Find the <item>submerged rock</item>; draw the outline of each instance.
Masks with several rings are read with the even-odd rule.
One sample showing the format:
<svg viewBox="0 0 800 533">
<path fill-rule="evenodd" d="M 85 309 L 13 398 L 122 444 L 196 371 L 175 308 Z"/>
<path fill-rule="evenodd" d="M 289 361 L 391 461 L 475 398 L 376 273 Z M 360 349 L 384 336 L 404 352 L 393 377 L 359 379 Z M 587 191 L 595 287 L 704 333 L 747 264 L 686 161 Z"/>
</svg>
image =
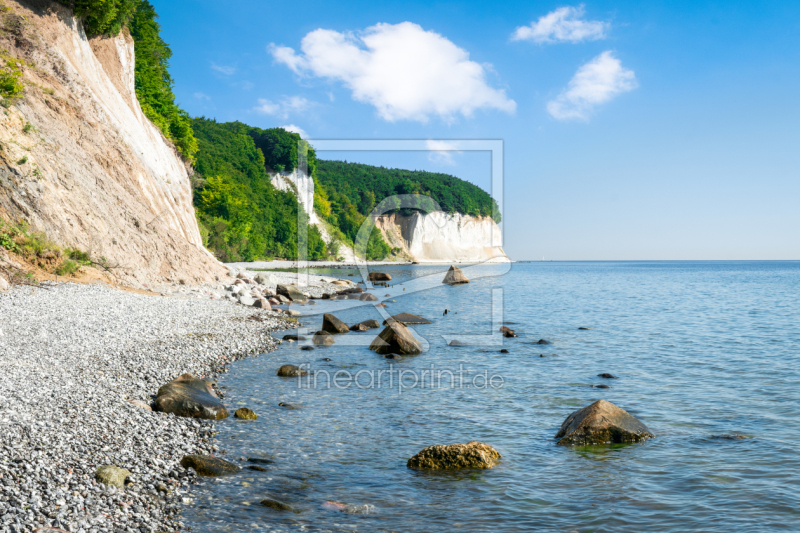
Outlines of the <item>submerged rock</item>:
<svg viewBox="0 0 800 533">
<path fill-rule="evenodd" d="M 299 409 L 300 407 L 299 405 L 295 405 L 281 402 L 277 405 L 279 406 L 288 409 Z"/>
<path fill-rule="evenodd" d="M 307 375 L 308 373 L 307 371 L 295 365 L 288 364 L 280 367 L 277 372 L 277 376 L 282 377 L 299 377 Z"/>
<path fill-rule="evenodd" d="M 239 467 L 232 463 L 223 459 L 206 455 L 185 455 L 179 464 L 185 468 L 193 468 L 198 476 L 207 477 L 215 477 L 233 474 L 239 471 Z"/>
<path fill-rule="evenodd" d="M 468 346 L 466 345 L 468 344 L 458 340 L 453 340 L 448 343 L 449 346 Z"/>
<path fill-rule="evenodd" d="M 495 449 L 488 445 L 477 441 L 472 441 L 466 444 L 436 445 L 427 447 L 408 460 L 407 467 L 412 468 L 445 470 L 458 469 L 486 469 L 494 467 L 501 455 Z"/>
<path fill-rule="evenodd" d="M 617 379 L 617 377 L 609 373 L 602 373 L 597 375 L 599 377 L 607 379 Z"/>
<path fill-rule="evenodd" d="M 124 488 L 132 473 L 128 470 L 110 465 L 98 467 L 94 478 L 100 483 L 115 486 L 120 488 Z"/>
<path fill-rule="evenodd" d="M 268 498 L 261 500 L 260 504 L 263 506 L 278 510 L 285 511 L 293 511 L 292 507 L 288 505 L 273 499 Z"/>
<path fill-rule="evenodd" d="M 590 405 L 574 412 L 566 418 L 555 438 L 560 439 L 557 444 L 562 445 L 593 445 L 597 444 L 638 442 L 655 437 L 644 424 L 624 410 L 605 400 L 598 400 Z"/>
<path fill-rule="evenodd" d="M 302 341 L 306 340 L 306 337 L 298 335 L 292 334 L 288 334 L 283 336 L 282 340 L 287 341 L 293 342 L 298 341 Z"/>
<path fill-rule="evenodd" d="M 389 273 L 375 272 L 371 272 L 368 276 L 368 281 L 392 281 L 392 277 Z"/>
<path fill-rule="evenodd" d="M 509 353 L 509 350 L 507 349 L 502 349 L 501 348 L 500 353 L 507 354 Z"/>
<path fill-rule="evenodd" d="M 311 351 L 315 349 L 311 346 L 302 346 L 300 349 L 304 351 Z"/>
<path fill-rule="evenodd" d="M 279 296 L 283 296 L 294 302 L 306 303 L 307 297 L 303 294 L 297 286 L 293 284 L 278 284 L 276 288 L 276 292 Z"/>
<path fill-rule="evenodd" d="M 387 326 L 371 343 L 369 349 L 381 355 L 388 354 L 415 355 L 422 352 L 422 344 L 417 340 L 403 323 L 392 321 Z"/>
<path fill-rule="evenodd" d="M 248 408 L 240 408 L 235 411 L 234 416 L 237 418 L 245 420 L 256 420 L 257 416 L 255 412 Z"/>
<path fill-rule="evenodd" d="M 322 331 L 334 334 L 339 334 L 348 332 L 350 330 L 348 326 L 338 318 L 331 314 L 324 314 L 323 317 L 322 327 Z"/>
<path fill-rule="evenodd" d="M 335 341 L 332 335 L 325 331 L 320 330 L 315 333 L 312 339 L 313 344 L 320 346 L 327 345 L 334 345 Z"/>
<path fill-rule="evenodd" d="M 350 326 L 350 331 L 355 331 L 360 332 L 367 331 L 370 329 L 365 325 L 361 323 Z"/>
<path fill-rule="evenodd" d="M 420 316 L 408 313 L 402 313 L 395 315 L 391 316 L 390 319 L 401 323 L 406 325 L 411 324 L 432 324 L 429 320 Z M 387 325 L 389 319 L 383 321 L 383 325 Z"/>
<path fill-rule="evenodd" d="M 544 339 L 540 339 L 537 343 L 537 344 L 542 345 L 549 345 L 552 343 L 549 341 Z"/>
<path fill-rule="evenodd" d="M 371 329 L 375 329 L 380 327 L 380 323 L 375 319 L 369 319 L 363 321 L 356 325 L 360 326 L 364 326 L 366 328 Z"/>
<path fill-rule="evenodd" d="M 161 387 L 158 391 L 153 410 L 168 413 L 172 413 L 177 416 L 207 419 L 222 419 L 228 417 L 229 413 L 219 400 L 212 387 L 210 382 L 200 379 L 189 373 L 186 373 Z"/>
<path fill-rule="evenodd" d="M 451 266 L 446 275 L 442 283 L 453 285 L 469 283 L 468 279 L 460 268 L 455 266 Z"/>
<path fill-rule="evenodd" d="M 519 336 L 514 332 L 515 331 L 505 326 L 500 327 L 500 332 L 503 333 L 504 337 L 511 338 Z"/>
<path fill-rule="evenodd" d="M 369 293 L 364 293 L 360 295 L 359 300 L 362 301 L 378 301 L 378 297 L 373 294 Z"/>
</svg>

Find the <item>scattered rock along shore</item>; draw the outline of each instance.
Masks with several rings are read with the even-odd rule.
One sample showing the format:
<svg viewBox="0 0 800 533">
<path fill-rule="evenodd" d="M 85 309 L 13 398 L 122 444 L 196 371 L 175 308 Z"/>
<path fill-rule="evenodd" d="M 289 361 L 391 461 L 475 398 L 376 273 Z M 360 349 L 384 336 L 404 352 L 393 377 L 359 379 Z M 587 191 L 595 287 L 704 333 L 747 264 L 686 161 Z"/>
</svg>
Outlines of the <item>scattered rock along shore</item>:
<svg viewBox="0 0 800 533">
<path fill-rule="evenodd" d="M 190 503 L 194 472 L 179 465 L 184 456 L 222 453 L 211 441 L 213 422 L 149 411 L 153 395 L 163 385 L 187 372 L 211 380 L 233 360 L 274 350 L 277 341 L 269 333 L 294 326 L 274 312 L 209 299 L 201 300 L 137 294 L 97 285 L 49 284 L 39 287 L 19 286 L 0 294 L 0 423 L 0 531 L 31 531 L 53 527 L 72 532 L 172 532 L 183 528 L 179 513 L 180 506 Z M 122 488 L 97 482 L 98 468 L 109 465 L 129 471 Z"/>
</svg>

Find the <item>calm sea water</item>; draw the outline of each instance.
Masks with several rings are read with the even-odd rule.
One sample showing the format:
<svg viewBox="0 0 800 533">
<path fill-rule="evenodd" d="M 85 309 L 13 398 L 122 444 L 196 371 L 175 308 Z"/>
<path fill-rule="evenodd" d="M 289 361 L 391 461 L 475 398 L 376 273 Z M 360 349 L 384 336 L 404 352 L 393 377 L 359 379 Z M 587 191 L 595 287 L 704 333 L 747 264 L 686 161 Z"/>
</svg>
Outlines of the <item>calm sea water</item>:
<svg viewBox="0 0 800 533">
<path fill-rule="evenodd" d="M 249 471 L 227 478 L 202 482 L 183 518 L 196 531 L 387 531 L 410 532 L 483 531 L 799 531 L 800 519 L 800 262 L 546 262 L 473 268 L 469 285 L 415 290 L 414 279 L 442 279 L 447 266 L 381 267 L 395 277 L 388 312 L 412 312 L 432 319 L 432 324 L 413 327 L 430 345 L 427 353 L 393 362 L 359 345 L 345 344 L 345 338 L 374 338 L 376 331 L 341 336 L 333 347 L 305 351 L 286 343 L 276 353 L 235 363 L 219 384 L 228 388 L 228 407 L 249 406 L 260 415 L 255 423 L 229 419 L 219 424 L 218 444 L 233 458 L 259 457 L 273 460 L 265 472 Z M 611 447 L 570 448 L 557 446 L 553 438 L 567 414 L 598 399 L 606 399 L 638 416 L 658 437 L 643 444 Z M 405 461 L 427 445 L 470 442 L 487 442 L 503 454 L 502 462 L 492 470 L 451 473 L 428 473 L 408 469 Z M 477 375 L 502 376 L 500 387 L 460 386 L 446 377 L 438 387 L 398 389 L 392 369 L 420 373 L 433 367 L 434 371 L 463 369 L 465 386 Z M 360 373 L 360 386 L 307 388 L 295 379 L 277 378 L 275 369 L 286 363 L 307 364 L 316 371 Z M 380 316 L 373 306 L 335 311 L 347 324 Z M 493 346 L 498 311 L 520 336 Z M 369 514 L 349 514 L 324 506 L 326 500 L 371 507 Z M 279 511 L 258 505 L 265 496 L 290 504 L 296 512 Z M 448 347 L 442 335 L 469 338 L 472 346 Z M 300 308 L 305 313 L 326 312 L 333 302 Z M 369 371 L 382 371 L 380 386 L 369 387 Z M 321 323 L 321 315 L 302 318 L 314 331 Z M 277 406 L 279 401 L 303 406 L 295 411 Z M 620 377 L 613 381 L 596 377 L 604 371 Z M 750 438 L 733 440 L 714 437 L 734 434 Z M 534 344 L 544 337 L 551 345 Z M 593 388 L 604 382 L 610 389 Z"/>
</svg>

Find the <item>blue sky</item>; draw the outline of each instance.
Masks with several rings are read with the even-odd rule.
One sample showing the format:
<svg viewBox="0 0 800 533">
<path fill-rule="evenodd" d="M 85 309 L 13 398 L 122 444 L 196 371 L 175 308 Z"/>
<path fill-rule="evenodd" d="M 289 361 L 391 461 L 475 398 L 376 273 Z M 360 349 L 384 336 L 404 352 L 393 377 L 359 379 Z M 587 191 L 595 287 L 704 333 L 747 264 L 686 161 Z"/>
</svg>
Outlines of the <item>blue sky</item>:
<svg viewBox="0 0 800 533">
<path fill-rule="evenodd" d="M 800 27 L 800 2 L 593 2 L 568 4 L 552 2 L 296 2 L 151 0 L 161 17 L 162 34 L 173 50 L 171 66 L 178 101 L 190 114 L 266 127 L 295 125 L 315 139 L 503 139 L 505 148 L 504 249 L 515 259 L 800 259 Z M 320 157 L 450 173 L 489 189 L 490 161 L 487 153 L 319 153 Z"/>
</svg>

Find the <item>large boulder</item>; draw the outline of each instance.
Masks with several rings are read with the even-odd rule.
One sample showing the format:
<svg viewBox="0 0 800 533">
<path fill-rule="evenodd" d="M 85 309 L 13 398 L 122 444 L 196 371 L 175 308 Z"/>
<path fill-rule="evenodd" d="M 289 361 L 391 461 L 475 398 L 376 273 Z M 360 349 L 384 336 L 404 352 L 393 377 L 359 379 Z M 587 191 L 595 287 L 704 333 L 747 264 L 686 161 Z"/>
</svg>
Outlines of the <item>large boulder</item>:
<svg viewBox="0 0 800 533">
<path fill-rule="evenodd" d="M 462 469 L 484 469 L 493 468 L 501 456 L 495 449 L 488 445 L 477 441 L 472 441 L 466 444 L 436 445 L 427 447 L 408 460 L 407 467 L 413 468 L 443 470 Z"/>
<path fill-rule="evenodd" d="M 334 334 L 338 334 L 345 333 L 349 331 L 349 327 L 343 322 L 332 314 L 324 314 L 323 317 L 322 327 L 321 329 L 326 332 Z"/>
<path fill-rule="evenodd" d="M 240 408 L 235 411 L 234 416 L 237 418 L 244 420 L 256 420 L 257 416 L 255 412 L 248 408 Z"/>
<path fill-rule="evenodd" d="M 307 375 L 308 373 L 307 371 L 295 365 L 288 364 L 280 367 L 277 372 L 277 376 L 282 377 L 301 377 Z"/>
<path fill-rule="evenodd" d="M 455 285 L 460 284 L 469 283 L 469 279 L 466 277 L 460 268 L 452 265 L 446 274 L 443 283 L 451 285 Z"/>
<path fill-rule="evenodd" d="M 283 296 L 294 302 L 303 303 L 307 302 L 307 297 L 303 294 L 297 286 L 292 284 L 278 284 L 276 288 L 276 292 L 279 296 Z"/>
<path fill-rule="evenodd" d="M 370 329 L 380 328 L 380 323 L 375 319 L 369 319 L 364 321 L 363 321 L 350 327 L 350 331 L 366 331 Z"/>
<path fill-rule="evenodd" d="M 655 437 L 644 424 L 624 410 L 605 400 L 598 400 L 590 405 L 574 412 L 567 417 L 556 436 L 559 445 L 590 445 L 612 443 L 629 443 L 641 441 Z"/>
<path fill-rule="evenodd" d="M 271 310 L 271 306 L 267 300 L 263 298 L 258 298 L 253 305 L 253 307 L 262 309 L 267 310 Z"/>
<path fill-rule="evenodd" d="M 419 316 L 408 313 L 401 313 L 396 315 L 391 316 L 390 319 L 384 320 L 383 325 L 387 325 L 388 322 L 391 321 L 399 322 L 406 325 L 411 324 L 432 324 L 429 320 Z"/>
<path fill-rule="evenodd" d="M 517 337 L 517 335 L 514 330 L 511 329 L 506 326 L 502 326 L 500 329 L 500 332 L 503 333 L 504 337 L 510 338 Z"/>
<path fill-rule="evenodd" d="M 372 272 L 368 274 L 368 281 L 391 281 L 392 279 L 391 275 L 387 273 L 377 272 Z"/>
<path fill-rule="evenodd" d="M 395 321 L 390 321 L 387 326 L 371 343 L 369 349 L 381 355 L 388 354 L 415 355 L 422 352 L 422 344 L 417 340 L 403 323 Z"/>
<path fill-rule="evenodd" d="M 200 379 L 187 372 L 174 380 L 162 386 L 158 391 L 153 410 L 168 413 L 172 413 L 177 416 L 207 419 L 222 419 L 229 416 L 228 412 L 214 392 L 210 382 Z"/>
<path fill-rule="evenodd" d="M 237 473 L 240 469 L 234 464 L 221 458 L 204 455 L 188 455 L 183 457 L 180 463 L 185 469 L 193 468 L 198 476 L 207 477 L 217 477 Z"/>
<path fill-rule="evenodd" d="M 277 284 L 273 275 L 261 272 L 254 277 L 254 281 L 262 285 L 272 285 Z"/>
<path fill-rule="evenodd" d="M 373 294 L 369 293 L 362 293 L 359 298 L 360 301 L 378 301 L 378 297 Z"/>
<path fill-rule="evenodd" d="M 132 473 L 128 470 L 110 465 L 98 467 L 95 476 L 96 480 L 102 484 L 115 486 L 121 488 L 125 487 L 126 482 Z"/>
</svg>

